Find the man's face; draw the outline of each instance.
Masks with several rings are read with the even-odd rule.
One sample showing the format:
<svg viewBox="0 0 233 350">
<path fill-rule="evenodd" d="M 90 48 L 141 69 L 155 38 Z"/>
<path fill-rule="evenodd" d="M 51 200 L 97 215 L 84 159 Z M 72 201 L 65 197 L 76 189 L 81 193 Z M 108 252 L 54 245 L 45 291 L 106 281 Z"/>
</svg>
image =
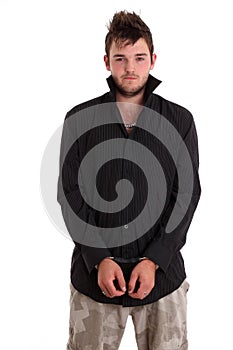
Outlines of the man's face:
<svg viewBox="0 0 233 350">
<path fill-rule="evenodd" d="M 147 81 L 150 69 L 153 69 L 156 57 L 153 53 L 152 61 L 149 49 L 146 42 L 143 38 L 140 38 L 134 45 L 128 44 L 121 46 L 117 45 L 114 41 L 111 46 L 109 54 L 109 59 L 106 55 L 104 58 L 107 70 L 111 71 L 112 76 L 119 91 L 122 95 L 129 96 L 134 96 L 138 94 L 144 87 Z"/>
</svg>

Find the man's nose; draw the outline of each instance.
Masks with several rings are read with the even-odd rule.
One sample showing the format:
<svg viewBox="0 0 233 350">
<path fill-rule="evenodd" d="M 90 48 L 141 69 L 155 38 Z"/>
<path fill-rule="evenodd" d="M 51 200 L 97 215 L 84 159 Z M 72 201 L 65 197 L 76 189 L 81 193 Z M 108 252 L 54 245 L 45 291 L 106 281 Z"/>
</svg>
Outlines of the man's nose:
<svg viewBox="0 0 233 350">
<path fill-rule="evenodd" d="M 133 60 L 128 60 L 126 63 L 125 69 L 127 73 L 131 73 L 135 71 L 135 65 Z"/>
</svg>

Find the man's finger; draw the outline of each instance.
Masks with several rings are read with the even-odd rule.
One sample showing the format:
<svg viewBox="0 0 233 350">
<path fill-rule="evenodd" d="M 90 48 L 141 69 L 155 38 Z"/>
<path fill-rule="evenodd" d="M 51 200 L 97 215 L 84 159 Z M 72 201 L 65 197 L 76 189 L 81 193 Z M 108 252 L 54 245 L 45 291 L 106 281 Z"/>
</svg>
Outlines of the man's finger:
<svg viewBox="0 0 233 350">
<path fill-rule="evenodd" d="M 138 275 L 134 273 L 131 273 L 130 282 L 129 280 L 128 288 L 128 292 L 129 294 L 133 293 L 133 292 L 135 289 L 136 284 L 138 277 Z"/>
<path fill-rule="evenodd" d="M 138 292 L 133 293 L 130 295 L 132 298 L 143 299 L 149 294 L 148 291 L 143 284 L 140 284 L 140 286 L 138 290 L 136 291 Z"/>
<path fill-rule="evenodd" d="M 115 286 L 114 285 L 113 281 L 110 282 L 105 284 L 104 286 L 104 290 L 106 290 L 106 296 L 112 298 L 114 297 L 123 295 L 124 293 L 121 291 L 116 290 Z"/>
<path fill-rule="evenodd" d="M 116 278 L 118 282 L 118 284 L 120 288 L 122 291 L 123 292 L 125 293 L 126 289 L 126 283 L 121 269 L 120 269 L 118 270 L 117 270 L 116 274 Z"/>
</svg>

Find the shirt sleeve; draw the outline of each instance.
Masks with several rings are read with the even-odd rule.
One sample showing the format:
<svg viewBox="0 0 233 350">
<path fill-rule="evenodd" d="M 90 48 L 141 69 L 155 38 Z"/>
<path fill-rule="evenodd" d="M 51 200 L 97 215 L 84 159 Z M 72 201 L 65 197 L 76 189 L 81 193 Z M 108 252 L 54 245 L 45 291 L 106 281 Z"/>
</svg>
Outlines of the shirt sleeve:
<svg viewBox="0 0 233 350">
<path fill-rule="evenodd" d="M 98 246 L 102 246 L 99 248 L 95 247 L 95 244 L 91 245 L 85 244 L 85 240 L 81 239 L 88 233 L 89 225 L 91 225 L 97 228 L 95 220 L 94 210 L 89 206 L 85 200 L 85 191 L 82 185 L 82 182 L 78 181 L 78 172 L 81 161 L 79 155 L 78 141 L 74 139 L 74 134 L 72 128 L 72 121 L 68 122 L 66 118 L 63 126 L 63 130 L 61 139 L 60 154 L 58 186 L 57 199 L 61 207 L 63 218 L 70 236 L 75 244 L 80 246 L 81 254 L 84 261 L 89 272 L 90 273 L 95 266 L 100 263 L 100 261 L 106 257 L 111 256 L 109 249 L 105 245 L 103 241 L 99 245 L 101 237 L 98 234 L 98 229 L 95 231 L 98 237 L 93 238 L 93 242 L 98 242 Z M 78 216 L 82 220 L 83 224 L 81 225 L 77 225 L 77 220 L 74 219 Z"/>
<path fill-rule="evenodd" d="M 192 219 L 201 195 L 201 189 L 198 172 L 199 164 L 198 142 L 196 130 L 193 118 L 191 118 L 191 122 L 187 131 L 183 138 L 191 159 L 193 174 L 193 184 L 191 198 L 188 208 L 182 202 L 182 198 L 187 198 L 188 193 L 182 193 L 179 199 L 179 210 L 183 218 L 177 226 L 170 232 L 166 232 L 166 227 L 177 199 L 177 194 L 179 190 L 178 181 L 174 181 L 173 187 L 166 207 L 162 215 L 159 225 L 159 233 L 148 245 L 143 254 L 145 256 L 156 263 L 166 273 L 167 270 L 174 256 L 184 245 L 186 241 L 187 232 L 191 223 Z M 179 154 L 179 158 L 176 165 L 178 168 L 182 162 L 183 154 L 181 150 Z"/>
</svg>

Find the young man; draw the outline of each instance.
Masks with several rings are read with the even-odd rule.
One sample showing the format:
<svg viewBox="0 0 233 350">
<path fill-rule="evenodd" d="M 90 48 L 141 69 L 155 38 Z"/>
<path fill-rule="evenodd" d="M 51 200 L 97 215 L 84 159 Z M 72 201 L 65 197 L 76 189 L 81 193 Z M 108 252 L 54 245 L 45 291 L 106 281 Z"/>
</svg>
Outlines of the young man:
<svg viewBox="0 0 233 350">
<path fill-rule="evenodd" d="M 104 60 L 107 70 L 112 73 L 107 80 L 110 90 L 104 95 L 77 106 L 67 113 L 62 136 L 60 160 L 60 173 L 58 187 L 58 198 L 66 225 L 75 245 L 72 258 L 71 277 L 70 321 L 70 334 L 67 350 L 90 349 L 96 350 L 105 349 L 114 350 L 118 349 L 124 330 L 128 315 L 132 316 L 137 344 L 139 350 L 187 349 L 186 322 L 186 294 L 188 287 L 183 260 L 180 251 L 186 240 L 186 235 L 199 199 L 201 191 L 198 174 L 198 147 L 195 125 L 191 114 L 186 109 L 166 100 L 152 92 L 161 82 L 150 75 L 156 61 L 151 32 L 139 16 L 134 13 L 121 12 L 114 14 L 106 39 L 106 53 Z M 134 192 L 130 202 L 127 206 L 122 205 L 116 212 L 98 210 L 89 179 L 91 173 L 96 173 L 96 186 L 104 200 L 110 202 L 117 198 L 116 189 L 119 180 L 127 179 L 134 185 Z M 113 155 L 117 147 L 122 154 L 122 158 L 112 156 L 111 160 L 105 161 L 105 149 L 96 153 L 95 147 L 107 140 L 110 149 L 113 141 L 117 140 L 112 149 Z M 144 152 L 138 164 L 133 164 L 140 158 L 138 145 L 144 145 L 163 167 L 164 183 L 159 174 L 159 167 L 153 167 L 148 154 Z M 93 152 L 90 169 L 79 171 L 81 164 L 88 152 Z M 81 130 L 88 120 L 93 127 L 73 139 L 70 135 Z M 166 229 L 175 210 L 176 223 L 168 233 Z M 120 228 L 118 243 L 110 244 L 116 228 Z M 111 239 L 105 239 L 102 231 L 109 228 L 112 232 Z M 86 225 L 77 226 L 73 217 L 75 213 Z M 189 173 L 189 179 L 182 188 L 180 176 L 184 178 Z M 161 203 L 165 192 L 165 199 L 161 210 L 155 210 Z M 90 230 L 94 243 L 87 239 Z M 152 191 L 149 181 L 158 188 Z M 127 186 L 125 198 L 130 198 Z M 139 163 L 144 164 L 146 168 L 140 169 Z M 142 211 L 147 219 L 140 218 Z M 111 119 L 108 124 L 104 115 Z M 99 167 L 102 159 L 105 166 Z M 104 244 L 96 243 L 101 238 Z M 126 149 L 131 149 L 126 157 Z M 91 231 L 94 226 L 99 231 Z M 165 185 L 166 191 L 161 191 Z"/>
</svg>

